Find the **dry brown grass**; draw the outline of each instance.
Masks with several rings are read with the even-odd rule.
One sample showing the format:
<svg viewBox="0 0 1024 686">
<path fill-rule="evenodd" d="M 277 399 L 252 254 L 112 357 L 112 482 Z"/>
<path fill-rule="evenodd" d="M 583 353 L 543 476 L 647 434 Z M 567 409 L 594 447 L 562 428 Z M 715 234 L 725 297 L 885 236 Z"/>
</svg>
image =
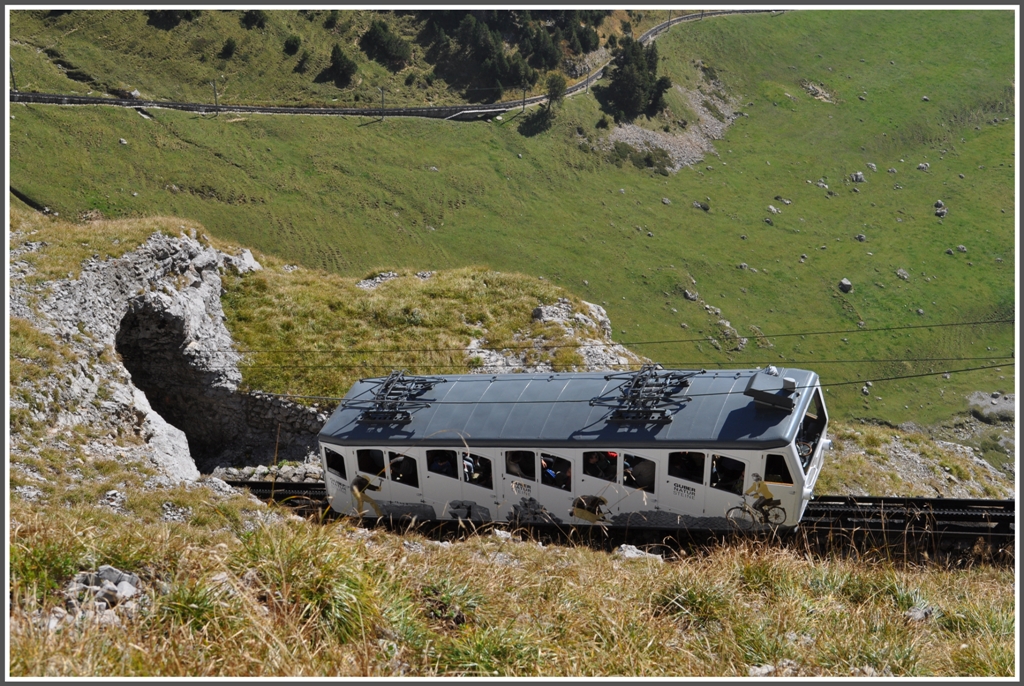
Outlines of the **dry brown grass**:
<svg viewBox="0 0 1024 686">
<path fill-rule="evenodd" d="M 847 676 L 865 669 L 897 676 L 1010 676 L 1014 670 L 1014 581 L 1012 569 L 985 567 L 955 570 L 806 557 L 792 550 L 755 542 L 709 548 L 663 562 L 653 559 L 629 560 L 592 548 L 478 534 L 447 545 L 418 534 L 356 528 L 345 521 L 324 524 L 281 516 L 256 526 L 255 511 L 240 497 L 223 506 L 203 505 L 202 488 L 154 497 L 172 497 L 206 513 L 205 523 L 176 524 L 111 515 L 86 506 L 42 512 L 18 501 L 13 506 L 11 674 L 18 676 L 658 676 L 746 676 L 754 665 L 783 665 L 795 676 Z M 150 605 L 120 627 L 69 627 L 50 633 L 32 618 L 61 602 L 53 587 L 42 593 L 43 569 L 63 584 L 74 572 L 108 562 L 141 574 Z M 931 608 L 929 619 L 917 623 L 904 616 L 913 607 Z"/>
</svg>

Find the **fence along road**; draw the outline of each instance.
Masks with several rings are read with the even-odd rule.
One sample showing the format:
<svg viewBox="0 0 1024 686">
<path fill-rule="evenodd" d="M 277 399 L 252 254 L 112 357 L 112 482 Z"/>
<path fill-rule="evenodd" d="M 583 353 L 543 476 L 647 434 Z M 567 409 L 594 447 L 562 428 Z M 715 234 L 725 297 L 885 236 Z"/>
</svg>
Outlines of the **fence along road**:
<svg viewBox="0 0 1024 686">
<path fill-rule="evenodd" d="M 434 118 L 454 120 L 479 119 L 491 114 L 498 114 L 521 107 L 538 105 L 547 101 L 546 96 L 535 96 L 530 98 L 479 105 L 456 105 L 392 108 L 299 107 L 227 105 L 148 100 L 130 97 L 101 97 L 40 93 L 25 93 L 13 90 L 9 94 L 9 102 L 63 105 L 69 106 L 100 105 L 134 108 L 157 108 L 181 110 L 202 114 L 215 113 L 237 113 L 327 116 L 401 116 Z M 638 38 L 639 42 L 646 44 L 679 23 L 732 14 L 774 13 L 781 10 L 752 10 L 708 11 L 675 17 L 652 28 Z M 600 79 L 608 66 L 607 62 L 583 80 L 565 89 L 567 97 L 586 91 L 590 84 Z"/>
</svg>

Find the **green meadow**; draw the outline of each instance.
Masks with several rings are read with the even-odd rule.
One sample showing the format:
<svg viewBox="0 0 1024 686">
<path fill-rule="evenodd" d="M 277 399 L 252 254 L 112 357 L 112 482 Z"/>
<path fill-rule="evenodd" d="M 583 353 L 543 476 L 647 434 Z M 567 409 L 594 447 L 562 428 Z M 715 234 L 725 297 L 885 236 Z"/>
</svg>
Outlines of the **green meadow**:
<svg viewBox="0 0 1024 686">
<path fill-rule="evenodd" d="M 966 409 L 966 395 L 975 390 L 1013 391 L 1014 323 L 975 325 L 981 321 L 1014 319 L 1015 306 L 1014 14 L 1000 11 L 809 11 L 718 18 L 675 27 L 658 39 L 663 71 L 679 86 L 727 95 L 742 113 L 702 162 L 669 174 L 609 162 L 600 106 L 591 94 L 567 99 L 546 131 L 524 126 L 533 110 L 471 123 L 400 118 L 207 115 L 152 109 L 147 114 L 114 108 L 11 105 L 10 186 L 71 219 L 96 211 L 109 218 L 173 215 L 200 223 L 216 238 L 239 242 L 282 261 L 347 277 L 363 277 L 385 270 L 417 271 L 475 267 L 542 278 L 608 310 L 616 341 L 666 366 L 705 367 L 770 364 L 807 367 L 820 372 L 834 416 L 890 422 L 936 423 Z M 12 21 L 12 50 L 22 83 L 33 74 L 42 91 L 83 92 L 45 53 L 26 46 L 42 43 L 43 22 Z M 679 117 L 693 120 L 681 92 L 669 93 L 669 113 L 640 125 L 680 133 Z M 76 65 L 95 78 L 126 80 L 105 57 L 79 49 Z M 133 69 L 156 84 L 189 67 L 142 60 Z M 265 79 L 267 102 L 296 100 L 280 75 Z M 720 318 L 750 339 L 744 350 L 729 352 Z M 804 86 L 812 83 L 830 94 L 832 103 L 813 99 Z M 696 291 L 720 316 L 685 298 L 684 290 Z M 943 219 L 933 213 L 938 199 L 950 210 Z M 986 367 L 942 378 L 942 371 Z M 875 380 L 869 396 L 860 392 L 864 380 Z M 843 277 L 854 285 L 848 294 L 837 287 Z M 376 73 L 367 65 L 363 76 L 368 85 Z M 176 29 L 151 35 L 172 39 Z M 864 183 L 849 180 L 861 170 Z"/>
</svg>

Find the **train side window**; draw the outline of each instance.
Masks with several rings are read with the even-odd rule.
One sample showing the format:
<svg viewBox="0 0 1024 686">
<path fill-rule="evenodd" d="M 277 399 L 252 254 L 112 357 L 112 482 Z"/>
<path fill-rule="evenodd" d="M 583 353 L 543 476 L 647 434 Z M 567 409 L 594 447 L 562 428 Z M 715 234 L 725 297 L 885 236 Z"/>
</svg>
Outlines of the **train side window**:
<svg viewBox="0 0 1024 686">
<path fill-rule="evenodd" d="M 768 454 L 766 457 L 765 474 L 764 481 L 774 483 L 792 485 L 793 481 L 784 456 L 779 454 Z"/>
<path fill-rule="evenodd" d="M 740 495 L 742 491 L 745 475 L 745 463 L 739 460 L 719 455 L 712 455 L 711 487 L 720 490 Z"/>
<path fill-rule="evenodd" d="M 673 452 L 669 454 L 668 467 L 668 473 L 671 477 L 696 483 L 703 485 L 705 457 L 704 453 L 692 452 Z"/>
<path fill-rule="evenodd" d="M 359 471 L 365 472 L 377 476 L 383 476 L 385 471 L 384 460 L 384 451 L 376 449 L 362 449 L 357 451 L 357 464 Z"/>
<path fill-rule="evenodd" d="M 493 489 L 492 469 L 492 461 L 488 458 L 469 453 L 463 453 L 463 465 L 466 483 L 489 489 Z"/>
<path fill-rule="evenodd" d="M 560 488 L 564 490 L 571 491 L 572 476 L 571 471 L 572 464 L 569 460 L 545 453 L 541 453 L 541 480 L 542 484 Z"/>
<path fill-rule="evenodd" d="M 330 448 L 324 447 L 325 457 L 328 470 L 344 479 L 347 478 L 346 473 L 344 458 L 342 454 Z"/>
<path fill-rule="evenodd" d="M 391 478 L 392 481 L 414 487 L 418 487 L 418 472 L 415 458 L 395 452 L 389 452 L 389 459 Z"/>
<path fill-rule="evenodd" d="M 506 463 L 506 473 L 511 476 L 514 476 L 528 480 L 535 481 L 535 454 L 531 451 L 508 451 L 505 453 Z"/>
<path fill-rule="evenodd" d="M 623 484 L 635 488 L 644 490 L 651 493 L 655 493 L 655 481 L 656 469 L 653 461 L 634 455 L 624 454 L 623 459 Z"/>
<path fill-rule="evenodd" d="M 451 478 L 458 479 L 457 462 L 457 453 L 453 450 L 426 450 L 426 456 L 428 467 L 428 471 L 432 473 L 446 476 Z"/>
<path fill-rule="evenodd" d="M 589 476 L 608 481 L 615 481 L 616 477 L 618 456 L 617 452 L 605 451 L 588 451 L 583 453 L 583 474 Z"/>
</svg>

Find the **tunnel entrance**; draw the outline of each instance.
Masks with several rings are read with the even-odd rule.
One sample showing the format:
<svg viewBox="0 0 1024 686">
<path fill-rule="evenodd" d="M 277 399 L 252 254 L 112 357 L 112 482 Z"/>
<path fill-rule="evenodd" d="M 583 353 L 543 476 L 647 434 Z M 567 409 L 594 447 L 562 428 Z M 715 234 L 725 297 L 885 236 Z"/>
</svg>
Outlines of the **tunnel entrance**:
<svg viewBox="0 0 1024 686">
<path fill-rule="evenodd" d="M 239 433 L 239 399 L 233 391 L 217 386 L 220 374 L 198 368 L 193 362 L 194 355 L 184 319 L 157 307 L 142 298 L 131 302 L 115 337 L 115 347 L 132 379 L 133 384 L 145 394 L 153 410 L 186 435 L 192 458 L 201 472 L 211 472 Z"/>
</svg>

